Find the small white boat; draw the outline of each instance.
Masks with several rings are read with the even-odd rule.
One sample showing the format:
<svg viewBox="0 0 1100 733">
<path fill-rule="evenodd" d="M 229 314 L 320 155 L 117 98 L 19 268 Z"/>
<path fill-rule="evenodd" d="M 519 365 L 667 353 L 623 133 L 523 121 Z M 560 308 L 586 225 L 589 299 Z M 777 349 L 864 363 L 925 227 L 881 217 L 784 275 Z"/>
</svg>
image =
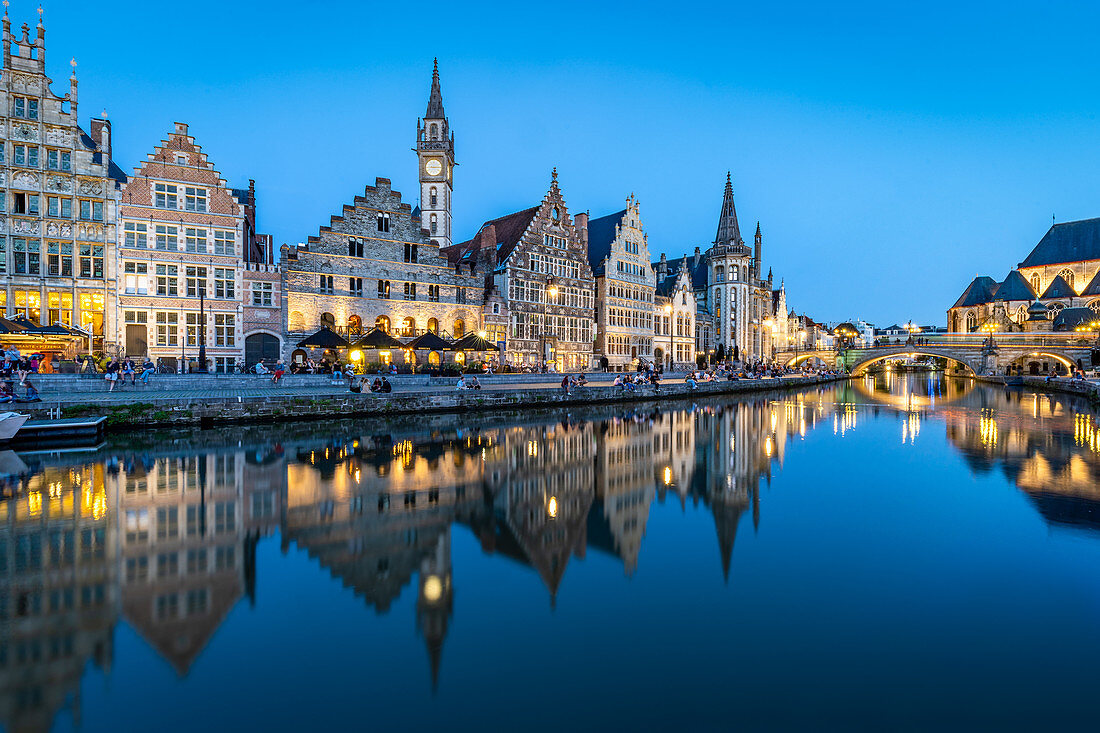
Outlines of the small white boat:
<svg viewBox="0 0 1100 733">
<path fill-rule="evenodd" d="M 4 441 L 11 440 L 18 432 L 25 422 L 29 419 L 29 415 L 13 412 L 4 412 L 0 414 L 0 441 Z"/>
</svg>

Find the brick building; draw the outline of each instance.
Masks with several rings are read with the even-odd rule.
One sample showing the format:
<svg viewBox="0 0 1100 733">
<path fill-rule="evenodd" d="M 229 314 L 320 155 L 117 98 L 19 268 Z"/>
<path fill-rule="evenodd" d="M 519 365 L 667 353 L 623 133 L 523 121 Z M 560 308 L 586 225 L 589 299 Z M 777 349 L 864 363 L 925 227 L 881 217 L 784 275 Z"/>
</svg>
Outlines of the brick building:
<svg viewBox="0 0 1100 733">
<path fill-rule="evenodd" d="M 292 249 L 284 244 L 281 263 L 285 271 L 288 324 L 287 343 L 292 345 L 323 325 L 354 338 L 375 326 L 399 338 L 411 338 L 429 331 L 447 338 L 457 338 L 479 329 L 484 282 L 468 264 L 452 264 L 425 230 L 420 217 L 385 178 L 376 178 L 376 184 L 367 188 L 304 245 Z M 407 354 L 382 355 L 403 363 Z M 293 360 L 305 359 L 305 351 L 293 350 Z"/>
<path fill-rule="evenodd" d="M 122 189 L 118 254 L 117 339 L 127 354 L 137 357 L 145 354 L 174 368 L 197 361 L 202 325 L 200 316 L 205 317 L 206 354 L 210 368 L 223 372 L 244 358 L 243 320 L 245 228 L 245 208 L 190 134 L 186 124 L 177 122 L 172 133 L 153 150 Z M 200 315 L 200 292 L 203 300 Z"/>
<path fill-rule="evenodd" d="M 594 351 L 598 366 L 613 371 L 622 371 L 636 366 L 641 362 L 652 362 L 654 354 L 654 300 L 655 276 L 650 264 L 647 237 L 642 228 L 638 203 L 632 193 L 624 210 L 588 221 L 588 258 L 596 283 L 596 331 Z"/>
<path fill-rule="evenodd" d="M 492 305 L 497 297 L 511 316 L 501 359 L 517 366 L 535 366 L 545 363 L 560 371 L 592 368 L 595 281 L 589 264 L 587 250 L 587 213 L 570 217 L 559 187 L 555 168 L 549 190 L 540 205 L 483 223 L 475 238 L 445 250 L 453 266 L 459 269 L 470 268 L 485 275 L 485 303 Z"/>
<path fill-rule="evenodd" d="M 110 256 L 116 241 L 115 224 L 119 185 L 126 177 L 111 160 L 111 124 L 105 119 L 92 119 L 89 135 L 78 126 L 78 100 L 75 58 L 68 93 L 60 97 L 52 92 L 46 71 L 45 31 L 40 17 L 34 39 L 25 23 L 20 36 L 14 36 L 6 9 L 3 18 L 3 72 L 0 84 L 4 99 L 0 129 L 0 208 L 5 217 L 0 235 L 0 272 L 5 282 L 0 291 L 0 312 L 9 317 L 23 315 L 40 324 L 75 326 L 91 334 L 94 348 L 103 349 L 115 330 L 106 306 L 113 299 L 114 265 Z"/>
</svg>

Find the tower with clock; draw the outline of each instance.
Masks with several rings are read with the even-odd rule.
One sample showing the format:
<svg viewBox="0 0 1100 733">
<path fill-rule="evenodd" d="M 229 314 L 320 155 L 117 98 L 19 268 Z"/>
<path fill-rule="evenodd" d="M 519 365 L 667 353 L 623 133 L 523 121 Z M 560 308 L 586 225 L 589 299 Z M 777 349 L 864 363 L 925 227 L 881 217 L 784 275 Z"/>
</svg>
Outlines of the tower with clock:
<svg viewBox="0 0 1100 733">
<path fill-rule="evenodd" d="M 416 152 L 418 156 L 422 226 L 429 230 L 431 239 L 442 248 L 452 245 L 452 203 L 454 156 L 454 137 L 444 112 L 437 61 L 435 59 L 429 100 L 423 120 L 418 120 Z"/>
</svg>

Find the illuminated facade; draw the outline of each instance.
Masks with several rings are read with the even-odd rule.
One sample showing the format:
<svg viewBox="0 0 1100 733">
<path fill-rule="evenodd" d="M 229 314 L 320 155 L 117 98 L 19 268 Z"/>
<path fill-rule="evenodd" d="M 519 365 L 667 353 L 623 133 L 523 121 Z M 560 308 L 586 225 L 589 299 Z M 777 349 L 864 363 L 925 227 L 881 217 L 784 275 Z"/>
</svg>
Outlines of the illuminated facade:
<svg viewBox="0 0 1100 733">
<path fill-rule="evenodd" d="M 46 70 L 45 30 L 40 16 L 34 39 L 25 23 L 21 35 L 13 34 L 6 7 L 3 16 L 3 116 L 0 133 L 0 212 L 5 216 L 0 234 L 0 273 L 5 285 L 0 290 L 0 311 L 8 317 L 25 316 L 38 323 L 78 327 L 92 336 L 92 345 L 101 350 L 114 333 L 113 315 L 108 306 L 114 301 L 116 226 L 119 184 L 127 179 L 111 158 L 111 123 L 106 119 L 92 119 L 88 133 L 78 126 L 78 88 L 74 58 L 69 91 L 61 97 L 52 92 Z"/>
</svg>

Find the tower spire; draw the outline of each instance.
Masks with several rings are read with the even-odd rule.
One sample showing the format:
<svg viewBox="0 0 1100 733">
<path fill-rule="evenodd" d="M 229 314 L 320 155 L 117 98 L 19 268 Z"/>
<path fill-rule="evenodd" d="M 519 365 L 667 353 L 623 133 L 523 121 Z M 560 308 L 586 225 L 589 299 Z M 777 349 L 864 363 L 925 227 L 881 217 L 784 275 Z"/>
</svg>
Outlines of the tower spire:
<svg viewBox="0 0 1100 733">
<path fill-rule="evenodd" d="M 742 245 L 743 241 L 739 231 L 739 226 L 734 204 L 731 176 L 728 171 L 724 194 L 721 213 L 715 241 L 715 245 Z"/>
<path fill-rule="evenodd" d="M 425 115 L 425 119 L 442 119 L 445 117 L 440 85 L 440 81 L 438 69 L 438 59 L 433 59 L 433 71 L 430 95 Z"/>
</svg>

